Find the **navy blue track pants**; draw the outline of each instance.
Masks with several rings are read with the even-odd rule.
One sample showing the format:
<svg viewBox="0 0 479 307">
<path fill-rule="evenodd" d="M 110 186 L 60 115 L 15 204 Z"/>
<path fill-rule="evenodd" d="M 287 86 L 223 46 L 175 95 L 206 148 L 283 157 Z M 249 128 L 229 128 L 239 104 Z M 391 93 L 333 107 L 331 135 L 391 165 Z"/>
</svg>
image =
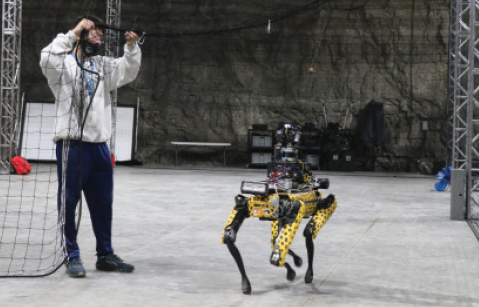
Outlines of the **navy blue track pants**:
<svg viewBox="0 0 479 307">
<path fill-rule="evenodd" d="M 102 256 L 113 253 L 111 241 L 112 217 L 113 189 L 113 171 L 110 153 L 106 143 L 92 143 L 76 141 L 70 141 L 70 147 L 68 153 L 68 159 L 66 171 L 65 206 L 65 219 L 64 232 L 68 254 L 70 259 L 79 258 L 80 254 L 79 246 L 76 239 L 77 235 L 77 231 L 75 223 L 75 212 L 82 190 L 90 212 L 90 214 L 93 230 L 96 237 L 96 251 L 98 256 Z M 57 171 L 58 179 L 58 209 L 61 213 L 62 171 L 62 162 L 63 140 L 56 142 Z"/>
</svg>

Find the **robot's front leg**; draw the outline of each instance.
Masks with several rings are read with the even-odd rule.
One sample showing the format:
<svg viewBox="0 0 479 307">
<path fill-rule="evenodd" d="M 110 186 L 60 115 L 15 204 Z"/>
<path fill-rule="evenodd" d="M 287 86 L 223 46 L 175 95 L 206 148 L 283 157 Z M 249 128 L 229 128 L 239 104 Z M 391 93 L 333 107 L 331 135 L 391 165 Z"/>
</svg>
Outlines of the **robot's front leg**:
<svg viewBox="0 0 479 307">
<path fill-rule="evenodd" d="M 273 250 L 276 244 L 277 239 L 279 235 L 279 231 L 284 227 L 284 219 L 280 219 L 282 220 L 277 220 L 272 222 L 272 231 L 271 246 Z M 290 281 L 294 280 L 296 273 L 286 261 L 284 264 L 287 270 L 287 280 L 291 280 Z M 294 261 L 295 266 L 299 267 L 301 266 L 303 262 L 301 258 L 297 255 L 290 249 L 289 248 L 288 253 L 288 254 L 292 256 Z"/>
<path fill-rule="evenodd" d="M 294 201 L 291 205 L 281 226 L 278 238 L 274 244 L 272 254 L 270 259 L 270 263 L 277 266 L 285 266 L 287 270 L 287 280 L 293 280 L 296 274 L 289 264 L 285 262 L 285 258 L 295 234 L 304 215 L 303 210 L 303 204 L 299 201 Z M 295 255 L 294 253 L 291 254 Z"/>
<path fill-rule="evenodd" d="M 315 239 L 319 231 L 336 209 L 337 205 L 334 195 L 330 194 L 329 196 L 324 199 L 321 199 L 318 203 L 317 210 L 308 223 L 303 233 L 305 237 L 308 257 L 308 267 L 305 276 L 305 283 L 311 283 L 313 279 L 313 266 L 314 246 L 313 239 Z"/>
<path fill-rule="evenodd" d="M 281 221 L 273 221 L 272 224 L 272 235 L 271 246 L 273 250 L 276 242 L 277 238 L 279 234 L 279 228 L 283 228 L 284 226 L 284 221 L 282 220 L 281 219 L 282 223 L 279 222 Z M 294 254 L 293 250 L 289 249 L 288 254 L 293 257 L 294 263 L 296 267 L 301 267 L 303 263 L 302 258 L 295 253 Z"/>
<path fill-rule="evenodd" d="M 236 262 L 241 275 L 242 281 L 242 290 L 244 294 L 251 294 L 251 285 L 245 271 L 244 264 L 240 253 L 238 249 L 235 244 L 237 234 L 245 218 L 249 217 L 248 204 L 248 199 L 241 195 L 238 195 L 235 199 L 236 204 L 230 215 L 226 224 L 223 231 L 222 243 L 226 244 L 231 254 Z"/>
</svg>

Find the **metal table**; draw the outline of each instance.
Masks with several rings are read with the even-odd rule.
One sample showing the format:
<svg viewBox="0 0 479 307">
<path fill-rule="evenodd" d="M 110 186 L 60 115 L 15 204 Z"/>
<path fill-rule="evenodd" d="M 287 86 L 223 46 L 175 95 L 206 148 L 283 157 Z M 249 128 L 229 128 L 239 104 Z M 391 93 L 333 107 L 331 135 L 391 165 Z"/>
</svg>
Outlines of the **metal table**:
<svg viewBox="0 0 479 307">
<path fill-rule="evenodd" d="M 226 158 L 226 147 L 231 146 L 231 143 L 218 143 L 198 142 L 171 142 L 171 144 L 175 145 L 175 166 L 177 166 L 177 160 L 178 146 L 202 146 L 219 147 L 223 147 L 224 153 L 223 152 L 224 163 L 224 167 L 226 166 L 225 162 Z"/>
</svg>

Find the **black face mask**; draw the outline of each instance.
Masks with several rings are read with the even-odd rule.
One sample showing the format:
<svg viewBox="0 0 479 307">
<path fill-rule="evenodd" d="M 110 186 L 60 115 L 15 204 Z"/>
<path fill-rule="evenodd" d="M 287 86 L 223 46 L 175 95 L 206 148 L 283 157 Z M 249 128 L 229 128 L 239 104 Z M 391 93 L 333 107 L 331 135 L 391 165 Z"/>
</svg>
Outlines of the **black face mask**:
<svg viewBox="0 0 479 307">
<path fill-rule="evenodd" d="M 96 55 L 98 55 L 97 54 L 101 47 L 101 46 L 102 45 L 93 43 L 86 39 L 83 39 L 81 43 L 81 47 L 83 54 L 87 57 L 92 57 Z"/>
</svg>

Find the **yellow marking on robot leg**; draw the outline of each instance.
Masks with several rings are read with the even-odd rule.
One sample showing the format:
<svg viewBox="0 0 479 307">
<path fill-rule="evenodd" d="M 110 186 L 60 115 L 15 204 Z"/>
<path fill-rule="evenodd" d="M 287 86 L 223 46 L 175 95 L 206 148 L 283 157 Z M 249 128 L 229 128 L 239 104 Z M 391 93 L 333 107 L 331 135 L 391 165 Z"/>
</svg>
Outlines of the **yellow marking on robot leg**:
<svg viewBox="0 0 479 307">
<path fill-rule="evenodd" d="M 225 231 L 233 222 L 238 212 L 237 210 L 233 209 L 229 216 L 227 221 L 223 229 L 221 237 L 221 243 L 224 244 L 224 235 Z"/>
<path fill-rule="evenodd" d="M 279 234 L 278 231 L 278 223 L 280 223 L 276 220 L 277 221 L 272 221 L 271 226 L 271 248 L 274 249 L 274 246 L 277 238 Z"/>
<path fill-rule="evenodd" d="M 304 215 L 304 203 L 300 201 L 301 205 L 297 216 L 292 224 L 287 224 L 281 231 L 278 239 L 273 249 L 273 250 L 277 252 L 280 256 L 278 266 L 284 266 L 286 256 L 293 239 Z"/>
<path fill-rule="evenodd" d="M 337 201 L 336 199 L 329 209 L 324 209 L 318 210 L 318 212 L 311 218 L 314 222 L 315 226 L 313 231 L 312 238 L 315 239 L 319 231 L 324 225 L 332 215 L 337 207 Z"/>
</svg>

